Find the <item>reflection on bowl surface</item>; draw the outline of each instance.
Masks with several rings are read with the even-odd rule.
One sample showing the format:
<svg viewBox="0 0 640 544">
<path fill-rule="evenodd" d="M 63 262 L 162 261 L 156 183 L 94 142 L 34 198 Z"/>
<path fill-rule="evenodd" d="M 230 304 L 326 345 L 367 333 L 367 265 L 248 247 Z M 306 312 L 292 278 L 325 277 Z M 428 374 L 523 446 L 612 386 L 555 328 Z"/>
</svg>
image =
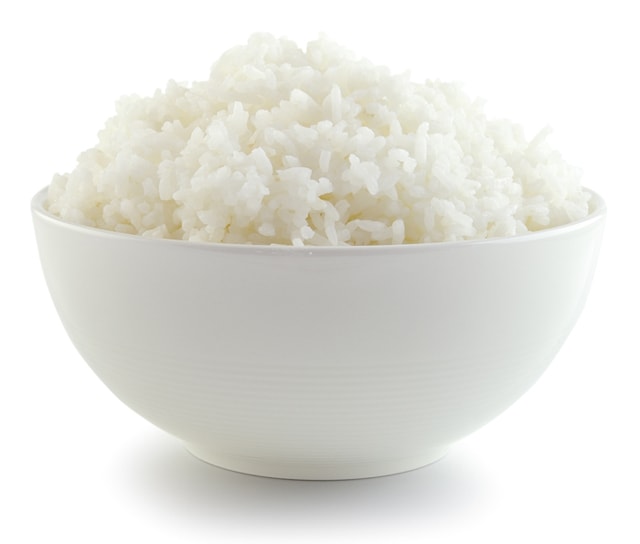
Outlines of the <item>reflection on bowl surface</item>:
<svg viewBox="0 0 640 544">
<path fill-rule="evenodd" d="M 211 244 L 149 239 L 65 223 L 44 210 L 45 190 L 33 198 L 32 211 L 43 270 L 53 300 L 72 342 L 97 375 L 121 400 L 151 422 L 184 441 L 192 453 L 206 461 L 237 471 L 284 478 L 335 479 L 375 476 L 417 468 L 440 458 L 451 444 L 488 422 L 519 398 L 542 374 L 572 329 L 584 305 L 594 271 L 604 225 L 605 205 L 594 193 L 591 215 L 575 223 L 510 238 L 433 244 L 323 248 Z"/>
</svg>

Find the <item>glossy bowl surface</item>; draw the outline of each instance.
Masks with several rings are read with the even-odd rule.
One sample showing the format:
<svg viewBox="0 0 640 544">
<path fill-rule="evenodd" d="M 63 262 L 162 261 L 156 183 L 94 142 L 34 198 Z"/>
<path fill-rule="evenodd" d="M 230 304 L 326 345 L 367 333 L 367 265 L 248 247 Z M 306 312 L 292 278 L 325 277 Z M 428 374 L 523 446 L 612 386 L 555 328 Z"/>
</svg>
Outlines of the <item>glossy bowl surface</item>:
<svg viewBox="0 0 640 544">
<path fill-rule="evenodd" d="M 181 439 L 192 453 L 208 462 L 237 471 L 283 478 L 338 479 L 375 476 L 413 469 L 439 459 L 453 443 L 484 425 L 516 401 L 543 373 L 568 336 L 583 307 L 593 275 L 604 226 L 605 204 L 595 193 L 590 216 L 575 223 L 520 236 L 479 241 L 413 245 L 321 248 L 211 244 L 151 239 L 69 224 L 46 212 L 44 189 L 31 202 L 41 262 L 50 293 L 71 341 L 102 381 L 126 404 L 154 424 Z"/>
</svg>

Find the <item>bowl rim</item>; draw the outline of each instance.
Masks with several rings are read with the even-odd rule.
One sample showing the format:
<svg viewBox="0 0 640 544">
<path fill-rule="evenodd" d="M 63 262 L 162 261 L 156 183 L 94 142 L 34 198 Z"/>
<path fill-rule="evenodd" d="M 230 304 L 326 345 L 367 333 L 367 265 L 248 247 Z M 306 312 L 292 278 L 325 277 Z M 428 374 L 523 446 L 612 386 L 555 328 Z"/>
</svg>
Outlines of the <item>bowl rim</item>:
<svg viewBox="0 0 640 544">
<path fill-rule="evenodd" d="M 142 244 L 155 244 L 212 251 L 225 251 L 254 254 L 264 253 L 293 255 L 298 254 L 309 255 L 314 254 L 359 255 L 371 253 L 376 254 L 394 252 L 435 251 L 456 248 L 509 244 L 552 238 L 587 228 L 604 220 L 607 212 L 607 206 L 602 196 L 589 188 L 582 187 L 590 195 L 589 206 L 590 210 L 588 215 L 575 221 L 561 225 L 515 235 L 482 239 L 404 244 L 326 246 L 297 246 L 278 244 L 266 245 L 195 241 L 147 237 L 136 234 L 123 233 L 67 221 L 49 212 L 45 207 L 49 186 L 45 186 L 31 198 L 31 211 L 33 217 L 69 230 L 101 238 L 115 239 Z"/>
</svg>

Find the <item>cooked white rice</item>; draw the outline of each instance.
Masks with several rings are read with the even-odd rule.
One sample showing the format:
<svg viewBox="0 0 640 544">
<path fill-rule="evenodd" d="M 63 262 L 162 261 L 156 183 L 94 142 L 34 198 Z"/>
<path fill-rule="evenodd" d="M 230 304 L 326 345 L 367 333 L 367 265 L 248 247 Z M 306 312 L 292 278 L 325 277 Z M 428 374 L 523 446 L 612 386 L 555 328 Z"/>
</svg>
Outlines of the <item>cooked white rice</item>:
<svg viewBox="0 0 640 544">
<path fill-rule="evenodd" d="M 418 84 L 359 58 L 324 38 L 309 43 L 305 51 L 290 41 L 261 34 L 251 37 L 247 45 L 230 49 L 214 64 L 209 80 L 186 85 L 170 81 L 165 90 L 147 98 L 125 97 L 118 102 L 116 115 L 108 120 L 95 147 L 81 154 L 74 172 L 55 176 L 49 188 L 48 210 L 66 220 L 95 227 L 150 237 L 212 242 L 297 245 L 394 244 L 466 240 L 513 235 L 564 224 L 587 215 L 589 194 L 581 188 L 578 172 L 545 143 L 547 130 L 528 141 L 520 127 L 506 120 L 487 120 L 480 102 L 470 100 L 457 85 L 435 81 Z"/>
</svg>

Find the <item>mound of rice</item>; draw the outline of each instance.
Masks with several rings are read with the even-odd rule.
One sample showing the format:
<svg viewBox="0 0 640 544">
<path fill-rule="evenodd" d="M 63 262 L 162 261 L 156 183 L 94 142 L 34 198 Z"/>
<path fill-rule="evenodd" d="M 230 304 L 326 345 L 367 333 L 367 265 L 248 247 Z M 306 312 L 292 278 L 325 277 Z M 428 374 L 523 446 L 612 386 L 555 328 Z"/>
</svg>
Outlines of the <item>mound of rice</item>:
<svg viewBox="0 0 640 544">
<path fill-rule="evenodd" d="M 545 143 L 546 131 L 527 141 L 520 127 L 508 121 L 486 119 L 480 102 L 470 100 L 457 85 L 435 81 L 418 84 L 361 59 L 324 38 L 309 43 L 304 51 L 291 41 L 261 34 L 251 37 L 247 45 L 230 49 L 214 64 L 209 80 L 185 86 L 170 80 L 165 91 L 146 98 L 126 97 L 118 101 L 116 115 L 108 120 L 95 147 L 81 154 L 74 172 L 55 176 L 48 191 L 48 210 L 66 220 L 95 227 L 151 237 L 210 242 L 323 246 L 436 242 L 509 236 L 564 224 L 587 215 L 589 194 L 581 188 L 578 172 Z"/>
</svg>

